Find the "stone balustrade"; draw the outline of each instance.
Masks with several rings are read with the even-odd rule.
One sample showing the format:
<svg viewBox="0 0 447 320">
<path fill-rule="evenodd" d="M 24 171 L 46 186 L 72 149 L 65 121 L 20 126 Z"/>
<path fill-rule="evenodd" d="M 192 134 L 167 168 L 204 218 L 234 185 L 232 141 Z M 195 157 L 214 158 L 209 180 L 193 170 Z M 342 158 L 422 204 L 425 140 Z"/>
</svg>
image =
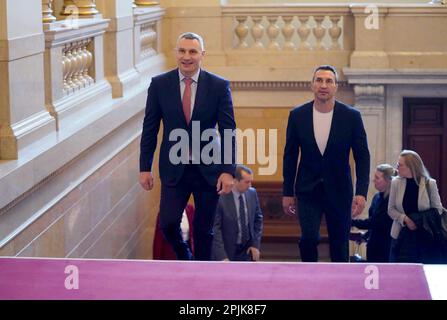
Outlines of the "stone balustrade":
<svg viewBox="0 0 447 320">
<path fill-rule="evenodd" d="M 307 5 L 251 6 L 223 6 L 223 13 L 224 17 L 230 18 L 231 38 L 230 44 L 233 49 L 272 50 L 279 51 L 284 50 L 291 51 L 296 50 L 300 51 L 313 50 L 338 50 L 344 48 L 343 40 L 345 24 L 345 17 L 350 14 L 349 6 L 339 5 L 335 6 Z"/>
<path fill-rule="evenodd" d="M 46 99 L 47 107 L 55 118 L 59 122 L 65 110 L 76 108 L 80 95 L 85 95 L 95 90 L 97 95 L 107 88 L 104 77 L 103 48 L 103 36 L 109 23 L 107 19 L 81 19 L 70 22 L 65 21 L 58 21 L 45 26 L 45 62 L 47 94 Z M 73 103 L 73 107 L 67 107 L 71 100 Z"/>
<path fill-rule="evenodd" d="M 162 17 L 165 13 L 165 10 L 157 6 L 151 6 L 148 4 L 145 6 L 141 6 L 138 1 L 135 3 L 139 6 L 134 9 L 134 58 L 136 67 L 141 73 L 150 68 L 150 60 L 161 53 L 161 43 L 160 34 Z"/>
</svg>

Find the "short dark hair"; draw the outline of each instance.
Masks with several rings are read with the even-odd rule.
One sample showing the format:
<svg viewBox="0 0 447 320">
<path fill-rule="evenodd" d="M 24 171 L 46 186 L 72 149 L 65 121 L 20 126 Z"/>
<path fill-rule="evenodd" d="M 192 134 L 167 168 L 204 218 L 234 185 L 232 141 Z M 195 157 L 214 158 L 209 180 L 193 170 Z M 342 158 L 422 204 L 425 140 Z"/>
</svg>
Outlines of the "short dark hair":
<svg viewBox="0 0 447 320">
<path fill-rule="evenodd" d="M 181 39 L 196 40 L 198 41 L 201 47 L 201 50 L 204 51 L 204 42 L 203 38 L 199 35 L 195 33 L 191 32 L 185 32 L 179 36 L 177 40 L 177 44 Z"/>
<path fill-rule="evenodd" d="M 323 70 L 330 71 L 334 74 L 335 78 L 335 82 L 338 83 L 338 74 L 335 67 L 334 67 L 330 65 L 320 65 L 314 70 L 313 75 L 312 82 L 314 81 L 316 72 L 320 70 Z"/>
<path fill-rule="evenodd" d="M 239 181 L 242 179 L 242 173 L 243 171 L 251 175 L 254 172 L 251 169 L 246 166 L 242 165 L 238 165 L 236 166 L 235 175 L 235 179 Z"/>
</svg>

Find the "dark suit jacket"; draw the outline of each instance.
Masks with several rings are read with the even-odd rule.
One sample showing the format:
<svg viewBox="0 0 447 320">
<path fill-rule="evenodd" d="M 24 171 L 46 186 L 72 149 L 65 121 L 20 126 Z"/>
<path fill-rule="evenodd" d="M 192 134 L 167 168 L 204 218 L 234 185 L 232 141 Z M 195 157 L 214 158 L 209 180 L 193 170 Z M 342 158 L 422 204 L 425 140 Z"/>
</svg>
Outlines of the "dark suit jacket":
<svg viewBox="0 0 447 320">
<path fill-rule="evenodd" d="M 390 232 L 393 221 L 388 214 L 388 206 L 389 198 L 388 196 L 384 197 L 384 193 L 378 192 L 373 197 L 369 211 L 369 217 L 366 219 L 362 219 L 352 220 L 352 225 L 360 229 L 368 230 L 367 251 L 367 262 L 388 262 L 389 258 L 391 239 Z"/>
<path fill-rule="evenodd" d="M 351 173 L 349 162 L 350 151 L 352 148 L 356 170 L 356 195 L 362 195 L 366 198 L 369 182 L 370 157 L 366 135 L 360 113 L 359 111 L 336 100 L 334 109 L 332 123 L 328 140 L 324 155 L 321 155 L 314 136 L 313 119 L 313 101 L 295 108 L 290 112 L 287 129 L 286 143 L 283 161 L 283 176 L 284 180 L 283 189 L 284 196 L 291 196 L 295 194 L 299 197 L 311 193 L 316 185 L 322 182 L 329 199 L 333 206 L 342 210 L 350 210 L 353 195 Z M 298 172 L 296 176 L 298 156 L 301 150 L 301 157 Z"/>
<path fill-rule="evenodd" d="M 183 112 L 180 90 L 178 68 L 171 71 L 153 78 L 149 88 L 140 147 L 140 172 L 152 171 L 153 158 L 157 143 L 157 137 L 161 119 L 163 123 L 163 137 L 160 150 L 160 158 L 159 165 L 161 182 L 167 185 L 175 186 L 182 176 L 184 169 L 184 164 L 172 164 L 169 158 L 169 151 L 181 140 L 169 141 L 169 135 L 175 129 L 184 129 L 188 134 L 190 146 L 194 144 L 193 139 L 200 145 L 200 152 L 211 141 L 222 164 L 199 164 L 200 171 L 210 185 L 215 185 L 220 174 L 225 172 L 233 175 L 235 167 L 235 140 L 233 136 L 229 145 L 232 153 L 224 152 L 225 140 L 224 129 L 236 129 L 230 88 L 228 81 L 203 70 L 200 71 L 194 108 L 190 124 L 187 125 Z M 200 141 L 203 131 L 207 129 L 213 129 L 217 135 L 216 124 L 218 125 L 221 138 L 204 141 Z M 197 134 L 193 135 L 193 121 L 200 121 L 200 130 L 197 130 Z M 199 159 L 201 154 L 195 154 L 195 148 L 191 148 L 195 159 Z"/>
<path fill-rule="evenodd" d="M 233 192 L 220 196 L 216 212 L 214 227 L 214 235 L 212 256 L 214 260 L 222 260 L 225 258 L 233 259 L 237 245 L 238 225 L 236 207 Z M 256 190 L 253 188 L 249 188 L 245 194 L 247 204 L 248 212 L 250 240 L 250 245 L 259 249 L 260 247 L 262 233 L 263 217 Z"/>
</svg>

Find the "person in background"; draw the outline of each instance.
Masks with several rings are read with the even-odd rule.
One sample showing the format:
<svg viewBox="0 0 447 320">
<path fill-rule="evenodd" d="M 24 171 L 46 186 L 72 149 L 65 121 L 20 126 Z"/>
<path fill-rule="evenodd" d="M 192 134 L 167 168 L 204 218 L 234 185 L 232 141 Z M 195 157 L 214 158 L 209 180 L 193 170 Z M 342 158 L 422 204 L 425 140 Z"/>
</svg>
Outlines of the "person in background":
<svg viewBox="0 0 447 320">
<path fill-rule="evenodd" d="M 392 182 L 390 192 L 388 210 L 388 214 L 393 220 L 391 231 L 392 238 L 390 252 L 390 262 L 411 262 L 420 263 L 425 249 L 421 241 L 420 234 L 416 231 L 422 229 L 418 222 L 424 211 L 434 208 L 440 215 L 443 209 L 438 190 L 436 180 L 432 179 L 421 158 L 415 151 L 409 150 L 403 150 L 399 156 L 397 165 L 398 175 Z M 405 231 L 409 235 L 399 240 L 400 233 Z"/>
<path fill-rule="evenodd" d="M 153 260 L 176 260 L 176 256 L 175 253 L 170 245 L 166 240 L 163 235 L 160 226 L 160 215 L 157 216 L 155 231 L 154 235 L 153 250 Z M 192 223 L 194 215 L 194 208 L 192 205 L 188 204 L 183 212 L 180 226 L 182 234 L 182 238 L 188 245 L 193 255 L 194 254 L 193 241 L 193 227 Z"/>
<path fill-rule="evenodd" d="M 260 247 L 263 223 L 263 217 L 256 190 L 252 187 L 253 175 L 252 170 L 247 167 L 239 164 L 236 168 L 233 190 L 229 194 L 221 195 L 218 203 L 214 225 L 213 260 L 236 261 L 258 261 L 260 258 Z"/>
<path fill-rule="evenodd" d="M 392 179 L 396 174 L 396 170 L 389 164 L 381 164 L 377 166 L 374 176 L 373 181 L 375 187 L 378 192 L 373 197 L 369 210 L 369 217 L 366 219 L 356 219 L 352 220 L 352 226 L 361 229 L 368 230 L 367 235 L 367 249 L 366 253 L 368 262 L 388 262 L 389 260 L 390 245 L 391 241 L 390 232 L 393 221 L 388 214 L 388 205 L 390 188 Z"/>
</svg>

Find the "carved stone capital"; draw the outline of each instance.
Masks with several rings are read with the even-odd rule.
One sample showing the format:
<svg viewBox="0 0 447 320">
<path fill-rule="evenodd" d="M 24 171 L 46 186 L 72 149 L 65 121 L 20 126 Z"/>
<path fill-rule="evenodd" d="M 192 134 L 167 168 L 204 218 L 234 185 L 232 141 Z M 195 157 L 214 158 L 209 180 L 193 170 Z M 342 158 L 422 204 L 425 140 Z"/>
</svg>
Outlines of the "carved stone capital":
<svg viewBox="0 0 447 320">
<path fill-rule="evenodd" d="M 384 108 L 385 98 L 385 87 L 382 85 L 354 85 L 355 101 L 355 105 L 358 106 L 380 107 Z"/>
</svg>

